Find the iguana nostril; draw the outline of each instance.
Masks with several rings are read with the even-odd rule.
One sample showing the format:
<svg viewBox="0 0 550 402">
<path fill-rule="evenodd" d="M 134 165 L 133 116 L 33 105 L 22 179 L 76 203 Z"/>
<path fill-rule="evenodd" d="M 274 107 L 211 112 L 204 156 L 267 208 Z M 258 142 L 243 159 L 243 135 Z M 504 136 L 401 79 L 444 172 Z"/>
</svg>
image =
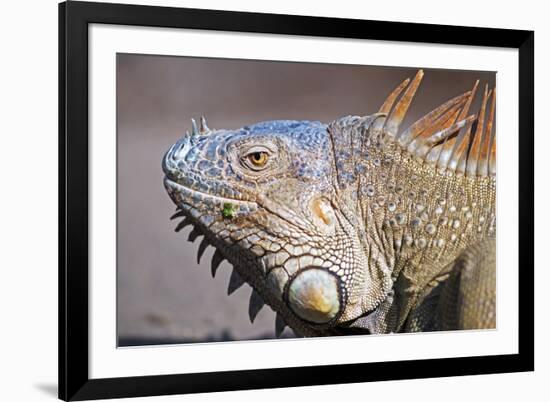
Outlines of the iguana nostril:
<svg viewBox="0 0 550 402">
<path fill-rule="evenodd" d="M 326 323 L 335 317 L 340 308 L 340 302 L 338 280 L 334 275 L 322 269 L 312 268 L 304 271 L 295 277 L 289 287 L 288 292 L 288 302 L 291 309 L 300 317 L 305 320 L 315 323 Z"/>
</svg>

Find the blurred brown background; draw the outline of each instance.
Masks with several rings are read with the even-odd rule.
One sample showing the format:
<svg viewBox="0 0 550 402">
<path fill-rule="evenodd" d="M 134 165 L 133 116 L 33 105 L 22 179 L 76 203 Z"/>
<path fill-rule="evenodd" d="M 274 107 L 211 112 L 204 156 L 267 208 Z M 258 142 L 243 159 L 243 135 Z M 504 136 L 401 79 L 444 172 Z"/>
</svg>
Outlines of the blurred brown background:
<svg viewBox="0 0 550 402">
<path fill-rule="evenodd" d="M 248 321 L 249 286 L 244 286 L 230 296 L 225 295 L 231 267 L 224 262 L 213 280 L 210 274 L 211 247 L 207 249 L 199 266 L 196 261 L 197 243 L 186 242 L 190 228 L 174 233 L 175 222 L 168 220 L 176 208 L 165 193 L 162 181 L 161 159 L 164 153 L 190 126 L 190 118 L 205 115 L 211 128 L 236 128 L 262 120 L 290 119 L 330 121 L 338 117 L 351 114 L 364 115 L 376 112 L 388 94 L 405 78 L 414 76 L 416 68 L 375 67 L 346 65 L 280 62 L 121 54 L 117 55 L 118 183 L 117 217 L 118 221 L 118 287 L 117 326 L 120 346 L 131 345 L 273 338 L 275 314 L 267 306 L 260 312 L 254 325 Z M 445 101 L 471 88 L 476 79 L 495 86 L 495 73 L 425 69 L 424 79 L 416 95 L 403 127 Z M 293 336 L 288 328 L 283 335 Z"/>
</svg>

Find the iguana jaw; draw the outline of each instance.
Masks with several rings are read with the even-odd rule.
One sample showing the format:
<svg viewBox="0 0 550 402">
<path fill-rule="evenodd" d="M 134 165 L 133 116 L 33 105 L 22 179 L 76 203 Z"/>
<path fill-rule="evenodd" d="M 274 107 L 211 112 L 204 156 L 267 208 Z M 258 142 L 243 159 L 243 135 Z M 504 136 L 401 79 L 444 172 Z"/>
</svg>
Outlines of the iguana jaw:
<svg viewBox="0 0 550 402">
<path fill-rule="evenodd" d="M 261 295 L 262 299 L 279 313 L 284 321 L 299 333 L 311 335 L 334 324 L 345 308 L 344 292 L 338 276 L 322 266 L 332 265 L 329 261 L 300 252 L 302 246 L 287 246 L 285 250 L 280 248 L 268 250 L 270 241 L 263 243 L 257 239 L 254 248 L 246 248 L 229 229 L 232 224 L 238 224 L 255 213 L 263 216 L 268 215 L 285 223 L 293 220 L 285 213 L 280 211 L 284 209 L 261 197 L 263 202 L 271 209 L 280 214 L 270 212 L 260 203 L 232 199 L 204 193 L 184 186 L 167 177 L 163 180 L 166 189 L 179 211 L 175 216 L 185 218 L 184 223 L 193 224 L 193 231 L 199 235 L 190 236 L 191 240 L 200 235 L 204 235 L 206 243 L 215 247 L 218 254 L 231 263 L 242 279 L 254 287 L 255 291 Z M 231 217 L 222 216 L 223 208 L 228 204 L 234 205 L 234 209 Z M 228 292 L 232 293 L 241 283 L 230 283 Z M 275 261 L 282 258 L 283 263 L 280 267 Z M 199 259 L 202 255 L 203 247 L 199 247 Z M 260 251 L 259 244 L 263 244 L 264 250 Z M 309 269 L 304 269 L 304 264 L 308 265 Z M 298 232 L 300 227 L 293 225 Z M 228 235 L 221 236 L 224 231 Z M 219 260 L 212 263 L 219 264 Z"/>
<path fill-rule="evenodd" d="M 256 211 L 258 206 L 256 202 L 245 201 L 232 198 L 228 198 L 210 194 L 187 187 L 165 176 L 164 183 L 165 187 L 173 202 L 181 209 L 189 212 L 190 215 L 196 217 L 205 215 L 199 213 L 198 209 L 206 210 L 210 215 L 214 211 L 218 210 L 221 215 L 228 219 L 250 213 Z M 223 212 L 229 209 L 231 209 L 231 212 Z"/>
<path fill-rule="evenodd" d="M 195 232 L 205 236 L 206 241 L 217 249 L 217 253 L 232 264 L 241 278 L 252 286 L 266 304 L 270 305 L 282 318 L 288 324 L 299 333 L 306 335 L 319 334 L 343 321 L 353 319 L 366 312 L 360 300 L 350 306 L 347 294 L 336 272 L 338 265 L 333 265 L 333 257 L 328 260 L 318 251 L 325 247 L 319 243 L 317 251 L 307 245 L 307 241 L 301 246 L 272 249 L 268 251 L 269 246 L 263 246 L 264 250 L 258 254 L 259 247 L 246 248 L 229 233 L 223 238 L 219 234 L 227 231 L 227 224 L 242 222 L 253 215 L 264 216 L 269 215 L 271 220 L 278 219 L 286 224 L 291 219 L 283 213 L 283 217 L 268 210 L 281 212 L 283 206 L 275 205 L 261 196 L 262 203 L 237 200 L 203 193 L 189 188 L 165 178 L 165 186 L 172 199 L 181 210 L 179 216 L 191 217 Z M 223 218 L 220 211 L 214 220 L 211 211 L 219 211 L 228 203 L 235 205 L 235 214 L 230 218 Z M 318 199 L 313 199 L 314 210 L 330 208 Z M 229 285 L 228 293 L 232 293 L 241 283 Z M 333 241 L 344 236 L 341 232 L 332 234 Z M 322 213 L 318 211 L 323 221 L 328 218 L 328 212 Z M 337 249 L 332 249 L 333 256 L 342 255 Z M 199 199 L 202 201 L 199 205 L 191 204 Z M 309 256 L 308 249 L 317 256 Z M 263 243 L 256 239 L 256 246 Z M 301 229 L 297 226 L 293 225 L 297 231 Z M 358 255 L 351 260 L 359 260 Z M 263 207 L 264 202 L 270 209 Z M 209 204 L 212 208 L 203 208 Z M 278 240 L 272 238 L 273 244 Z M 201 246 L 198 253 L 202 255 Z M 219 260 L 212 263 L 219 264 Z"/>
</svg>

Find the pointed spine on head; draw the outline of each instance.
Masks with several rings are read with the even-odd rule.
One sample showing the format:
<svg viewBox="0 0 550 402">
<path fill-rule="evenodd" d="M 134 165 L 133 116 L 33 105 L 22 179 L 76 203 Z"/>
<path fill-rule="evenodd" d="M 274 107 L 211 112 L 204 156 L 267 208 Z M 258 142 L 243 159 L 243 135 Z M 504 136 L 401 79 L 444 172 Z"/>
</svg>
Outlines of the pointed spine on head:
<svg viewBox="0 0 550 402">
<path fill-rule="evenodd" d="M 200 121 L 200 125 L 199 130 L 202 135 L 207 134 L 211 131 L 209 127 L 207 126 L 206 119 L 204 116 L 201 116 Z"/>
<path fill-rule="evenodd" d="M 199 134 L 199 130 L 196 122 L 194 118 L 191 118 L 192 128 L 192 136 L 198 135 Z"/>
</svg>

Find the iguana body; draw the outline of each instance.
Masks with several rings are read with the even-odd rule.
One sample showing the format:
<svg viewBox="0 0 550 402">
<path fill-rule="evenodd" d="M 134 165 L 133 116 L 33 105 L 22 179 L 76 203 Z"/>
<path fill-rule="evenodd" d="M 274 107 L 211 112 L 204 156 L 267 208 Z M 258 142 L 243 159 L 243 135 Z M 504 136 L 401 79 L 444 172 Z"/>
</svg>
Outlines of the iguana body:
<svg viewBox="0 0 550 402">
<path fill-rule="evenodd" d="M 276 332 L 280 333 L 286 323 L 299 335 L 314 336 L 355 333 L 377 333 L 495 327 L 495 249 L 496 141 L 493 132 L 495 93 L 485 89 L 481 109 L 477 115 L 467 116 L 476 88 L 445 103 L 402 132 L 398 130 L 423 75 L 421 70 L 412 82 L 404 81 L 385 101 L 378 113 L 366 117 L 346 116 L 328 124 L 306 121 L 273 121 L 260 123 L 237 130 L 210 130 L 204 121 L 170 148 L 163 160 L 166 189 L 178 207 L 175 217 L 185 217 L 176 230 L 193 223 L 190 241 L 202 234 L 204 238 L 199 248 L 199 258 L 209 244 L 217 248 L 212 262 L 213 274 L 221 261 L 226 258 L 234 267 L 228 291 L 232 292 L 245 282 L 253 287 L 249 311 L 252 322 L 264 302 L 277 312 Z"/>
</svg>

